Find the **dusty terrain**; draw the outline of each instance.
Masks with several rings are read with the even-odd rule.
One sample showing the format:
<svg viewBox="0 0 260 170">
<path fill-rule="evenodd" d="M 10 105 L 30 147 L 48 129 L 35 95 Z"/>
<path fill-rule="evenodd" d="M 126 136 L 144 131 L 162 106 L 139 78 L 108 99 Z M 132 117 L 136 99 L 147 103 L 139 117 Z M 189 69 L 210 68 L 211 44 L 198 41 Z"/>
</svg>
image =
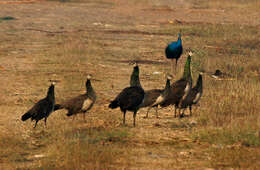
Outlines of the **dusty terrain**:
<svg viewBox="0 0 260 170">
<path fill-rule="evenodd" d="M 64 2 L 56 0 L 27 2 L 6 0 L 0 3 L 0 77 L 1 81 L 0 92 L 0 169 L 173 169 L 242 168 L 257 169 L 260 165 L 260 38 L 260 4 L 258 0 L 240 1 L 228 1 L 222 0 L 210 1 L 136 0 L 124 2 L 119 0 L 70 0 Z M 163 88 L 165 84 L 165 74 L 170 72 L 170 62 L 164 58 L 164 50 L 168 42 L 177 40 L 177 33 L 181 30 L 182 34 L 184 53 L 180 60 L 174 81 L 181 77 L 188 50 L 193 50 L 192 66 L 193 78 L 195 82 L 200 71 L 214 72 L 217 68 L 231 75 L 233 80 L 216 80 L 204 74 L 204 94 L 198 106 L 193 109 L 194 116 L 181 119 L 173 118 L 173 108 L 159 109 L 159 120 L 152 109 L 148 119 L 144 119 L 147 109 L 141 109 L 137 116 L 137 127 L 132 127 L 132 113 L 127 114 L 127 126 L 122 126 L 122 115 L 119 109 L 113 110 L 108 109 L 108 104 L 124 87 L 128 86 L 132 67 L 130 63 L 137 61 L 140 66 L 140 78 L 144 89 Z M 60 102 L 70 97 L 83 93 L 87 74 L 92 74 L 95 79 L 92 83 L 98 95 L 98 100 L 83 122 L 81 114 L 74 120 L 65 116 L 66 110 L 55 111 L 48 119 L 47 128 L 41 120 L 37 128 L 33 129 L 34 122 L 22 122 L 20 118 L 35 102 L 44 97 L 51 80 L 58 80 L 56 87 L 56 101 Z M 6 16 L 14 17 L 14 20 L 4 20 Z"/>
</svg>

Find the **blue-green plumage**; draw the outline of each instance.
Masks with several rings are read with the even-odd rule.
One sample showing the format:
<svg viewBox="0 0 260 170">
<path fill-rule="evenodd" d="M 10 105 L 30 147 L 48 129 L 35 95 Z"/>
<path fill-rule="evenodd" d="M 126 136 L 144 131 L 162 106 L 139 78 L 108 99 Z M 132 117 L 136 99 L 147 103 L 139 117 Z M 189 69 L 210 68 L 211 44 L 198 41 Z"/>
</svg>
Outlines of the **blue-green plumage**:
<svg viewBox="0 0 260 170">
<path fill-rule="evenodd" d="M 181 34 L 179 32 L 178 35 L 178 40 L 173 42 L 169 44 L 168 45 L 165 50 L 166 58 L 169 59 L 173 60 L 174 58 L 176 61 L 176 66 L 177 68 L 177 64 L 178 60 L 181 56 L 183 52 L 182 42 L 181 38 Z"/>
<path fill-rule="evenodd" d="M 177 61 L 180 57 L 182 55 L 183 49 L 182 44 L 181 35 L 182 34 L 178 33 L 178 40 L 173 42 L 169 44 L 168 45 L 165 50 L 166 57 L 169 59 L 176 59 L 176 63 Z"/>
</svg>

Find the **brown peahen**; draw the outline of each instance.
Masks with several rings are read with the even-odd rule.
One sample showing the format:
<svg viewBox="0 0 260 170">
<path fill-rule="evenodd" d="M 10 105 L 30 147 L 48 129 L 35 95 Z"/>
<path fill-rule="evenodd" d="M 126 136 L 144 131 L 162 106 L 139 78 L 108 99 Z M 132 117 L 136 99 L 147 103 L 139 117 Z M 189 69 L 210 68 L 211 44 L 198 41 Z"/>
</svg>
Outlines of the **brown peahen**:
<svg viewBox="0 0 260 170">
<path fill-rule="evenodd" d="M 151 108 L 155 108 L 156 112 L 156 116 L 158 119 L 158 105 L 162 102 L 163 102 L 166 97 L 168 94 L 170 87 L 170 81 L 172 78 L 172 76 L 168 75 L 167 77 L 166 84 L 164 89 L 154 89 L 145 91 L 145 94 L 144 99 L 141 105 L 140 104 L 140 108 L 144 107 L 148 107 L 147 112 L 145 118 L 148 118 L 148 114 Z"/>
<path fill-rule="evenodd" d="M 67 100 L 65 102 L 58 104 L 55 105 L 54 110 L 55 111 L 60 109 L 64 109 L 68 110 L 68 111 L 66 115 L 69 116 L 75 115 L 81 113 L 83 114 L 84 121 L 85 119 L 85 113 L 90 110 L 93 106 L 96 100 L 96 94 L 91 84 L 91 76 L 89 75 L 87 76 L 86 87 L 86 93 L 75 97 Z"/>
<path fill-rule="evenodd" d="M 182 115 L 181 113 L 182 118 L 184 116 L 184 112 L 187 107 L 189 107 L 190 112 L 190 116 L 192 116 L 192 105 L 194 105 L 198 103 L 202 95 L 203 91 L 203 83 L 202 76 L 200 73 L 196 84 L 191 90 L 187 96 L 179 103 L 178 108 L 183 110 Z"/>
<path fill-rule="evenodd" d="M 163 102 L 161 103 L 160 104 L 161 107 L 166 107 L 171 105 L 178 106 L 179 102 L 185 98 L 189 93 L 191 89 L 192 85 L 191 70 L 190 71 L 191 57 L 192 53 L 190 52 L 187 58 L 185 66 L 183 75 L 181 79 L 173 83 L 172 84 L 170 88 L 171 89 L 169 93 Z M 174 115 L 176 118 L 176 112 L 177 107 L 176 106 Z"/>
</svg>

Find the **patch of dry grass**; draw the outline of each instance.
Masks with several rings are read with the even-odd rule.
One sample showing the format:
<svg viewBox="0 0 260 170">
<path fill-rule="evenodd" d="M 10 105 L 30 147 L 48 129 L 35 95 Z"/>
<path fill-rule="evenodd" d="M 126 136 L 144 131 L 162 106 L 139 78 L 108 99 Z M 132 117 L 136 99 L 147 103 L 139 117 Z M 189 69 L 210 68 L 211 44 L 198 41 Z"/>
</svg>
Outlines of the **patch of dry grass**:
<svg viewBox="0 0 260 170">
<path fill-rule="evenodd" d="M 125 153 L 127 151 L 124 149 L 127 137 L 129 136 L 127 131 L 123 129 L 114 130 L 110 129 L 100 128 L 91 128 L 93 127 L 85 128 L 78 128 L 71 131 L 71 127 L 67 127 L 60 132 L 53 132 L 51 140 L 53 141 L 57 141 L 57 143 L 49 144 L 46 150 L 46 154 L 48 154 L 48 158 L 42 160 L 42 164 L 41 168 L 46 168 L 50 167 L 55 169 L 58 168 L 75 169 L 87 167 L 93 169 L 111 169 L 112 165 L 117 163 L 117 159 L 119 159 L 120 155 Z"/>
<path fill-rule="evenodd" d="M 193 1 L 193 4 L 195 8 L 215 9 L 228 9 L 226 10 L 235 9 L 259 9 L 259 1 L 255 0 L 248 0 L 250 1 L 244 0 L 231 0 L 227 1 L 223 0 L 209 1 L 197 0 L 199 1 Z"/>
<path fill-rule="evenodd" d="M 259 149 L 251 148 L 238 148 L 235 146 L 227 148 L 217 148 L 212 151 L 212 156 L 211 163 L 212 167 L 217 168 L 228 168 L 226 167 L 240 168 L 245 169 L 249 167 L 253 169 L 257 169 L 259 166 L 259 161 L 258 161 L 260 157 Z"/>
</svg>

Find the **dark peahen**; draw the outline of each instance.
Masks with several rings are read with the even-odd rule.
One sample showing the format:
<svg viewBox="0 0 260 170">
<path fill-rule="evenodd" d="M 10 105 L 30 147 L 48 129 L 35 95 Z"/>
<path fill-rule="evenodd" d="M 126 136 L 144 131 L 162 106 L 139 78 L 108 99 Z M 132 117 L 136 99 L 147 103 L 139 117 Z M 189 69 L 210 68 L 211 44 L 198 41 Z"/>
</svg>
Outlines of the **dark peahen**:
<svg viewBox="0 0 260 170">
<path fill-rule="evenodd" d="M 148 107 L 146 115 L 144 118 L 148 118 L 148 114 L 151 108 L 155 108 L 156 112 L 156 116 L 158 119 L 158 105 L 165 99 L 168 94 L 170 87 L 170 81 L 172 78 L 169 74 L 167 77 L 166 84 L 164 89 L 154 89 L 145 91 L 144 99 L 141 105 L 140 104 L 140 108 L 144 107 Z"/>
<path fill-rule="evenodd" d="M 172 74 L 173 72 L 173 67 L 174 63 L 173 59 L 177 60 L 176 61 L 175 70 L 176 73 L 177 64 L 178 60 L 181 56 L 183 52 L 182 42 L 181 37 L 181 33 L 178 33 L 178 40 L 171 43 L 167 45 L 166 49 L 165 50 L 166 57 L 167 59 L 171 59 L 171 64 Z"/>
<path fill-rule="evenodd" d="M 128 87 L 122 90 L 114 100 L 110 102 L 109 108 L 114 109 L 118 107 L 120 107 L 120 109 L 123 113 L 123 124 L 125 124 L 125 117 L 126 111 L 132 111 L 133 113 L 133 125 L 135 126 L 136 119 L 136 115 L 139 108 L 144 98 L 144 91 L 141 87 L 135 86 L 131 87 Z"/>
<path fill-rule="evenodd" d="M 85 113 L 90 110 L 93 106 L 96 100 L 96 94 L 91 84 L 91 76 L 89 75 L 87 76 L 86 87 L 86 93 L 75 97 L 68 100 L 60 104 L 56 104 L 54 108 L 54 111 L 61 109 L 65 109 L 68 110 L 67 114 L 65 115 L 70 116 L 75 115 L 82 112 L 84 120 L 85 120 Z"/>
<path fill-rule="evenodd" d="M 222 71 L 218 69 L 216 70 L 215 71 L 215 72 L 206 71 L 204 70 L 200 71 L 200 74 L 204 74 L 211 77 L 212 78 L 214 78 L 216 80 L 235 80 L 235 78 L 231 75 Z"/>
<path fill-rule="evenodd" d="M 217 80 L 234 80 L 234 79 L 230 74 L 226 73 L 223 72 L 218 69 L 217 69 L 214 74 L 211 75 L 211 77 L 216 79 Z"/>
<path fill-rule="evenodd" d="M 47 119 L 49 115 L 53 112 L 55 103 L 54 84 L 52 84 L 49 88 L 47 94 L 47 96 L 39 101 L 28 111 L 24 114 L 21 118 L 22 121 L 26 121 L 27 119 L 31 118 L 31 120 L 35 120 L 36 122 L 34 126 L 34 129 L 37 125 L 38 121 L 44 118 L 45 124 L 46 127 L 47 123 Z"/>
<path fill-rule="evenodd" d="M 162 103 L 160 103 L 161 108 L 162 107 L 166 107 L 170 105 L 178 106 L 179 102 L 185 98 L 189 93 L 191 89 L 192 85 L 191 71 L 190 69 L 191 57 L 192 53 L 188 53 L 190 54 L 188 55 L 184 69 L 183 77 L 179 80 L 173 83 L 172 84 L 170 88 L 171 89 L 169 93 Z M 176 116 L 176 110 L 177 106 L 175 109 L 175 118 Z"/>
<path fill-rule="evenodd" d="M 143 102 L 144 96 L 144 91 L 140 83 L 139 76 L 139 68 L 136 62 L 133 68 L 133 71 L 130 78 L 130 87 L 128 87 L 122 90 L 113 101 L 109 104 L 109 108 L 114 109 L 118 107 L 120 107 L 120 109 L 123 113 L 123 124 L 125 124 L 125 119 L 126 111 L 132 111 L 133 113 L 133 124 L 135 127 L 136 116 L 137 112 L 140 107 L 141 103 Z"/>
<path fill-rule="evenodd" d="M 196 84 L 191 90 L 187 96 L 179 103 L 178 107 L 179 109 L 183 109 L 183 111 L 181 115 L 182 116 L 184 116 L 184 112 L 187 107 L 189 107 L 190 112 L 190 116 L 192 116 L 192 105 L 197 104 L 199 101 L 202 95 L 203 91 L 203 83 L 202 76 L 200 73 Z"/>
</svg>

